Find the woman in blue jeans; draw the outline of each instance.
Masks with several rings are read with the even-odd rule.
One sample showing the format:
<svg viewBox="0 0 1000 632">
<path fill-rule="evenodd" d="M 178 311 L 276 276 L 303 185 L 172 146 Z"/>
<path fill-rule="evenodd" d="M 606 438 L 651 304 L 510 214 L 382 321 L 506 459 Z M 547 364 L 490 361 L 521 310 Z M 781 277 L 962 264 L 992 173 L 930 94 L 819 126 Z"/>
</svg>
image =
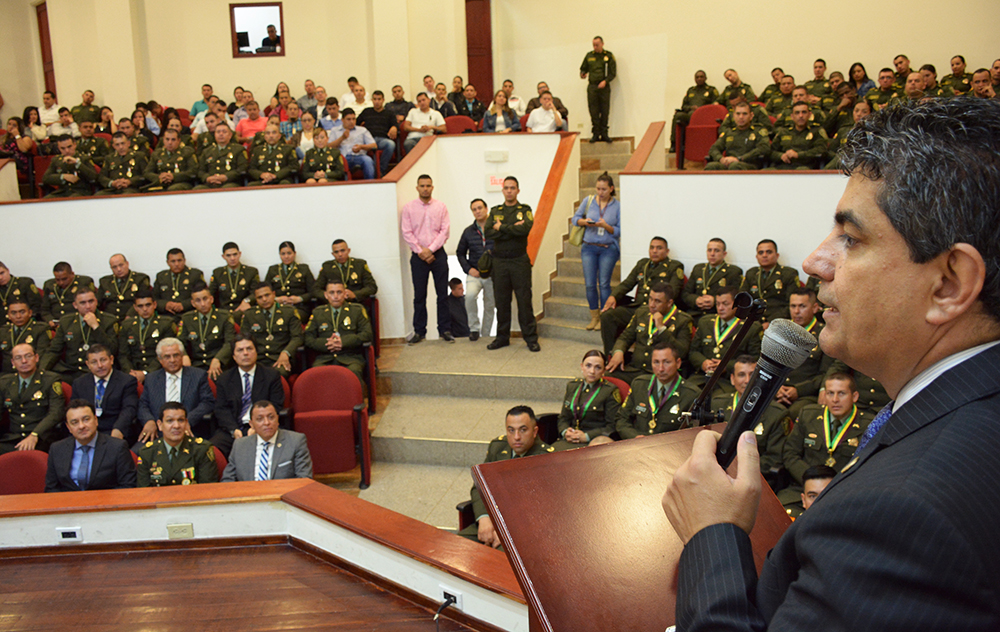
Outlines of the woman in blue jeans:
<svg viewBox="0 0 1000 632">
<path fill-rule="evenodd" d="M 615 196 L 614 184 L 610 175 L 606 171 L 596 178 L 596 195 L 585 198 L 572 218 L 572 224 L 585 227 L 585 231 L 581 251 L 584 278 L 591 319 L 586 329 L 591 330 L 600 328 L 600 306 L 611 294 L 610 280 L 614 267 L 620 256 L 620 205 Z"/>
</svg>

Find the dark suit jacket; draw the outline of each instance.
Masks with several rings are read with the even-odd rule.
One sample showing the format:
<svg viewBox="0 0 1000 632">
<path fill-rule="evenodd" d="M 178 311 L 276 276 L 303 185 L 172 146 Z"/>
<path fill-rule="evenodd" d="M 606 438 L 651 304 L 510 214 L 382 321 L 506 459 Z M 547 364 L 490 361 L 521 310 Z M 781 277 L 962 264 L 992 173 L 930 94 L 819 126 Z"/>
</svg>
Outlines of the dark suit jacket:
<svg viewBox="0 0 1000 632">
<path fill-rule="evenodd" d="M 187 411 L 187 417 L 192 428 L 201 422 L 205 416 L 212 412 L 215 404 L 215 398 L 210 388 L 206 371 L 192 367 L 184 367 L 181 374 L 181 400 Z M 144 381 L 144 390 L 139 402 L 139 423 L 144 424 L 148 421 L 159 419 L 161 409 L 166 399 L 166 373 L 164 368 L 148 373 Z"/>
<path fill-rule="evenodd" d="M 748 536 L 734 525 L 720 524 L 703 529 L 690 540 L 681 556 L 677 608 L 678 630 L 859 630 L 886 631 L 923 629 L 1000 630 L 1000 566 L 997 551 L 997 526 L 1000 522 L 1000 488 L 993 479 L 1000 468 L 1000 371 L 1000 344 L 952 368 L 898 409 L 852 465 L 831 482 L 813 506 L 795 521 L 768 556 L 758 581 Z"/>
<path fill-rule="evenodd" d="M 138 400 L 137 379 L 122 370 L 113 370 L 106 384 L 101 413 L 98 417 L 98 430 L 102 433 L 109 433 L 114 429 L 118 429 L 126 438 L 137 418 Z M 96 404 L 96 383 L 92 374 L 88 373 L 74 380 L 72 387 L 73 397 L 87 400 L 93 404 Z"/>
<path fill-rule="evenodd" d="M 123 440 L 99 433 L 92 457 L 91 474 L 86 490 L 126 488 L 136 488 L 136 468 L 127 443 Z M 56 442 L 50 446 L 46 478 L 45 492 L 74 491 L 81 491 L 71 471 L 73 452 L 76 446 L 75 438 L 71 436 Z"/>
<path fill-rule="evenodd" d="M 311 478 L 314 472 L 305 434 L 279 429 L 277 436 L 277 443 L 270 460 L 271 472 L 271 480 L 295 478 Z M 253 481 L 255 473 L 257 436 L 252 435 L 236 439 L 233 445 L 229 460 L 223 473 L 222 482 Z"/>
<path fill-rule="evenodd" d="M 243 388 L 238 367 L 233 367 L 220 375 L 216 383 L 215 418 L 219 428 L 230 432 L 241 427 L 239 417 L 242 407 L 242 398 Z M 251 401 L 268 400 L 274 404 L 277 412 L 281 411 L 284 406 L 284 392 L 280 375 L 276 370 L 257 364 L 251 391 Z"/>
</svg>

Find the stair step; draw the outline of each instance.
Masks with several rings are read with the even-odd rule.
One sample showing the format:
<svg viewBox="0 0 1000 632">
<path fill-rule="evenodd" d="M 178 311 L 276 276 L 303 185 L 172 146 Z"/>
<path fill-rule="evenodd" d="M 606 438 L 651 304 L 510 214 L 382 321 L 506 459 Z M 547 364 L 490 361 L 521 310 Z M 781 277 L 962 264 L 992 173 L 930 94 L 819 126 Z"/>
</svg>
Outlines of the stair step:
<svg viewBox="0 0 1000 632">
<path fill-rule="evenodd" d="M 595 171 L 599 172 L 606 171 L 619 171 L 625 168 L 631 157 L 631 153 L 627 154 L 617 154 L 594 156 L 586 158 L 581 158 L 581 171 Z"/>
<path fill-rule="evenodd" d="M 599 330 L 589 331 L 585 329 L 588 321 L 582 321 L 547 317 L 538 322 L 539 334 L 547 338 L 575 341 L 590 344 L 593 348 L 602 349 L 602 342 Z"/>
<path fill-rule="evenodd" d="M 562 297 L 582 299 L 586 298 L 586 290 L 583 277 L 556 276 L 551 280 L 552 297 Z"/>
<path fill-rule="evenodd" d="M 615 140 L 611 143 L 597 142 L 599 143 L 588 143 L 589 138 L 581 138 L 580 152 L 581 158 L 587 158 L 618 154 L 630 154 L 634 151 L 633 144 L 631 139 L 625 139 Z"/>
<path fill-rule="evenodd" d="M 597 178 L 601 175 L 602 171 L 581 171 L 579 175 L 579 186 L 589 188 L 596 187 Z M 609 173 L 615 183 L 619 182 L 619 171 L 609 171 Z"/>
<path fill-rule="evenodd" d="M 582 202 L 587 196 L 592 195 L 596 196 L 596 188 L 592 187 L 580 187 L 579 192 L 579 200 Z M 618 184 L 616 180 L 616 189 L 618 188 Z"/>
<path fill-rule="evenodd" d="M 455 372 L 385 372 L 391 380 L 394 399 L 397 394 L 410 395 L 449 396 L 458 393 L 475 393 L 481 398 L 493 399 L 506 397 L 515 394 L 525 399 L 550 400 L 559 401 L 565 392 L 566 381 L 573 375 L 553 377 L 545 376 L 464 374 Z M 513 339 L 511 345 L 524 345 L 519 339 Z"/>
<path fill-rule="evenodd" d="M 554 296 L 545 299 L 544 304 L 545 313 L 546 317 L 583 321 L 585 325 L 590 320 L 589 307 L 585 298 L 559 297 Z"/>
<path fill-rule="evenodd" d="M 557 262 L 557 277 L 576 277 L 583 278 L 582 260 L 579 256 L 573 257 L 565 256 Z M 613 286 L 620 281 L 620 273 L 621 263 L 620 259 L 615 265 L 612 275 L 611 281 Z"/>
</svg>

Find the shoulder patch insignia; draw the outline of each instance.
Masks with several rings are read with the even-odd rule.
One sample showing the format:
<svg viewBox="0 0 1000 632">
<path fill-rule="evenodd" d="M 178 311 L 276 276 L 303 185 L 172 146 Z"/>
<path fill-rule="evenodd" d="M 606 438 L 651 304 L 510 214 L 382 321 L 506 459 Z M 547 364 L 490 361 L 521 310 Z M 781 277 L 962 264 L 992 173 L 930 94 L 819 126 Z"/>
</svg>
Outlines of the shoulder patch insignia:
<svg viewBox="0 0 1000 632">
<path fill-rule="evenodd" d="M 53 390 L 56 395 L 60 395 L 60 397 L 63 393 L 62 387 L 62 383 L 58 381 L 53 384 Z"/>
</svg>

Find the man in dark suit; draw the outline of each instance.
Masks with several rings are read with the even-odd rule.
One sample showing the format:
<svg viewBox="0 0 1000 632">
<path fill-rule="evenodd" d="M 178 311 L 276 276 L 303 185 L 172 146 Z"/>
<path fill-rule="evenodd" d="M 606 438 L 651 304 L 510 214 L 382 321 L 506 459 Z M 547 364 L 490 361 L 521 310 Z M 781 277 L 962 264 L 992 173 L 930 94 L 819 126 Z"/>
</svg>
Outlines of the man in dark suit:
<svg viewBox="0 0 1000 632">
<path fill-rule="evenodd" d="M 211 436 L 211 421 L 209 417 L 215 405 L 215 398 L 211 390 L 206 372 L 202 369 L 181 366 L 184 353 L 183 344 L 177 338 L 164 338 L 157 344 L 157 357 L 162 367 L 146 376 L 143 392 L 139 402 L 139 422 L 144 425 L 144 432 L 150 421 L 154 423 L 159 419 L 158 413 L 167 401 L 177 401 L 183 404 L 186 411 L 192 411 L 186 415 L 194 435 L 204 438 Z M 155 439 L 154 435 L 147 440 Z"/>
<path fill-rule="evenodd" d="M 75 398 L 88 401 L 94 406 L 98 424 L 98 432 L 129 441 L 134 441 L 134 426 L 137 418 L 138 400 L 137 379 L 125 372 L 113 370 L 114 357 L 107 348 L 100 344 L 94 344 L 88 349 L 86 363 L 89 373 L 76 379 L 72 385 L 72 393 Z M 156 428 L 154 421 L 151 430 L 142 434 L 146 437 L 155 437 Z"/>
<path fill-rule="evenodd" d="M 828 306 L 819 342 L 824 352 L 879 380 L 893 400 L 872 420 L 853 457 L 801 518 L 794 522 L 768 556 L 758 580 L 748 534 L 753 529 L 761 486 L 752 432 L 739 438 L 737 478 L 729 478 L 714 459 L 718 435 L 705 431 L 696 437 L 692 457 L 677 470 L 663 498 L 664 511 L 685 546 L 680 560 L 676 627 L 685 630 L 911 630 L 915 629 L 1000 630 L 1000 567 L 996 533 L 1000 518 L 1000 489 L 992 481 L 1000 466 L 1000 345 L 1000 160 L 1000 101 L 953 98 L 881 109 L 852 130 L 841 150 L 841 167 L 851 176 L 836 211 L 834 230 L 803 264 L 806 272 L 820 280 L 819 300 Z"/>
<path fill-rule="evenodd" d="M 277 407 L 270 401 L 260 400 L 253 404 L 250 424 L 253 432 L 249 435 L 236 440 L 222 477 L 222 482 L 287 479 L 292 478 L 312 478 L 313 468 L 305 434 L 279 428 Z"/>
<path fill-rule="evenodd" d="M 127 488 L 136 487 L 136 469 L 127 444 L 124 440 L 98 432 L 98 418 L 92 403 L 83 399 L 72 399 L 66 409 L 66 424 L 71 436 L 54 443 L 49 450 L 45 492 Z"/>
<path fill-rule="evenodd" d="M 277 411 L 284 407 L 284 392 L 280 374 L 274 369 L 257 364 L 256 344 L 249 335 L 240 333 L 235 339 L 233 358 L 237 366 L 224 372 L 216 383 L 215 417 L 217 429 L 210 441 L 228 456 L 233 445 L 233 441 L 248 434 L 251 427 L 251 402 L 258 402 L 264 400 L 272 402 Z M 245 389 L 249 384 L 249 394 Z"/>
</svg>

